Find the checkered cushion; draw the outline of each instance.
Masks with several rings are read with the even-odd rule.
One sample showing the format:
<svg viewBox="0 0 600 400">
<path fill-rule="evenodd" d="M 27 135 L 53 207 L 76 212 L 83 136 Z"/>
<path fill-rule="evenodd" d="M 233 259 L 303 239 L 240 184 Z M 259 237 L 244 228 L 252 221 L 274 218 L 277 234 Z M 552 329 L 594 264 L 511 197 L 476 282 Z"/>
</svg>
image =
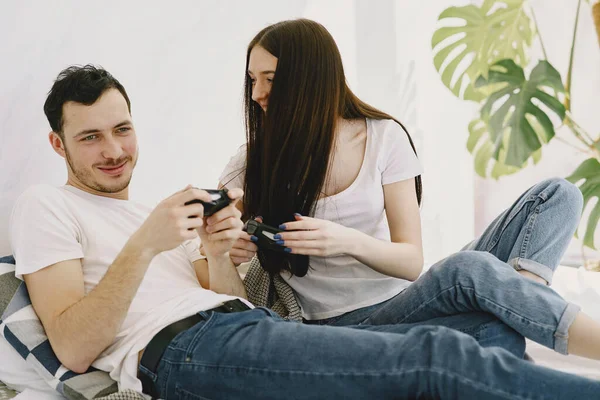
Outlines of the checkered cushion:
<svg viewBox="0 0 600 400">
<path fill-rule="evenodd" d="M 43 378 L 50 386 L 69 399 L 75 400 L 96 399 L 115 400 L 120 399 L 133 400 L 146 399 L 143 395 L 130 391 L 118 392 L 118 385 L 106 372 L 90 367 L 86 373 L 80 374 L 74 373 L 63 366 L 56 356 L 51 347 L 42 325 L 33 308 L 25 284 L 15 277 L 15 259 L 11 256 L 0 258 L 0 333 L 7 341 Z"/>
</svg>

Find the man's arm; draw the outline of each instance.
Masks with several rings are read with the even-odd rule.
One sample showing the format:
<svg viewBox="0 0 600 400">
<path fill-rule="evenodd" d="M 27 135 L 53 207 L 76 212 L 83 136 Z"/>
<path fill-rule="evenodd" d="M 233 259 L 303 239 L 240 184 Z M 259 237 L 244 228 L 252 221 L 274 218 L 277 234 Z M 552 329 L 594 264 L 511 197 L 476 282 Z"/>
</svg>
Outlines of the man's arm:
<svg viewBox="0 0 600 400">
<path fill-rule="evenodd" d="M 183 205 L 194 198 L 210 202 L 210 197 L 206 192 L 188 187 L 160 203 L 127 242 L 97 286 L 85 296 L 82 266 L 80 259 L 61 262 L 24 276 L 34 308 L 44 326 L 54 351 L 62 364 L 75 372 L 85 372 L 93 362 L 114 340 L 151 261 L 158 253 L 175 248 L 183 242 L 197 237 L 194 231 L 203 224 L 202 216 L 203 210 L 202 204 Z"/>
<path fill-rule="evenodd" d="M 197 229 L 202 242 L 203 252 L 208 259 L 194 261 L 195 271 L 200 283 L 204 287 L 221 294 L 226 294 L 244 298 L 247 297 L 245 288 L 236 267 L 232 261 L 229 252 L 242 233 L 243 224 L 241 220 L 241 212 L 238 204 L 243 194 L 242 189 L 232 189 L 227 193 L 233 201 L 230 205 L 207 219 L 205 224 Z"/>
<path fill-rule="evenodd" d="M 77 373 L 85 372 L 102 351 L 112 343 L 125 317 L 153 256 L 151 252 L 146 251 L 135 244 L 128 243 L 117 257 L 97 286 L 85 297 L 82 267 L 79 259 L 61 262 L 24 277 L 31 298 L 32 304 L 46 331 L 52 347 L 60 361 L 68 368 Z"/>
<path fill-rule="evenodd" d="M 248 298 L 240 276 L 228 253 L 219 257 L 209 257 L 205 259 L 198 260 L 194 262 L 194 267 L 197 275 L 202 286 L 218 293 L 231 295 L 244 298 Z"/>
</svg>

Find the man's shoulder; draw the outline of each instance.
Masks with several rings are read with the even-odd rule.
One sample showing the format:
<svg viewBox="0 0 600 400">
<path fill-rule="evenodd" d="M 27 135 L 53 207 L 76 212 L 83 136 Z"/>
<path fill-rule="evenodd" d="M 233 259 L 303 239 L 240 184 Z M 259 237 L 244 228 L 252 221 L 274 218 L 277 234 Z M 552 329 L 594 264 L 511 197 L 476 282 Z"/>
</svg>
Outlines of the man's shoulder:
<svg viewBox="0 0 600 400">
<path fill-rule="evenodd" d="M 37 184 L 29 187 L 18 197 L 15 203 L 15 207 L 22 205 L 49 205 L 63 202 L 66 192 L 64 188 L 50 185 L 48 184 Z"/>
</svg>

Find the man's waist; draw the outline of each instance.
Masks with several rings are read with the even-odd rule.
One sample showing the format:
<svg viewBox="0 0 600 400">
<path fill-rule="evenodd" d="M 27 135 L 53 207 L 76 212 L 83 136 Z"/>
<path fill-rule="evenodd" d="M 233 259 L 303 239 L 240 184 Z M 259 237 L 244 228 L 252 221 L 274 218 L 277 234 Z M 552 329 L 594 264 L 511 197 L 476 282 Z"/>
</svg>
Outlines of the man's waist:
<svg viewBox="0 0 600 400">
<path fill-rule="evenodd" d="M 144 350 L 139 354 L 139 362 L 141 366 L 154 373 L 156 373 L 160 361 L 166 349 L 173 339 L 180 333 L 192 327 L 204 319 L 200 314 L 195 314 L 175 322 L 167 326 L 157 333 L 150 341 Z M 250 310 L 251 308 L 239 299 L 234 299 L 225 302 L 214 308 L 205 311 L 209 312 L 230 313 Z M 153 395 L 154 390 L 152 381 L 148 381 L 149 378 L 144 374 L 138 374 L 142 384 L 145 393 Z"/>
</svg>

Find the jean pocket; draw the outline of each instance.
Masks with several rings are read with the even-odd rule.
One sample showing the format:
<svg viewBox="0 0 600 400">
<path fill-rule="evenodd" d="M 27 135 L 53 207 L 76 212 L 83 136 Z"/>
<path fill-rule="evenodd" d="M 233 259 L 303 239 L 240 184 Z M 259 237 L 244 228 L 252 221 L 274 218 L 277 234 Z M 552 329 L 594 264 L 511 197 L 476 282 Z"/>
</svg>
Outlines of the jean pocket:
<svg viewBox="0 0 600 400">
<path fill-rule="evenodd" d="M 210 399 L 190 392 L 182 388 L 178 385 L 177 384 L 175 389 L 176 395 L 176 399 L 183 400 L 213 400 L 215 399 Z"/>
<path fill-rule="evenodd" d="M 202 337 L 218 317 L 220 314 L 216 312 L 211 312 L 206 318 L 206 320 L 197 324 L 187 332 L 190 333 L 194 332 L 190 342 L 187 346 L 186 353 L 186 357 L 190 357 L 193 353 L 197 343 Z"/>
</svg>

